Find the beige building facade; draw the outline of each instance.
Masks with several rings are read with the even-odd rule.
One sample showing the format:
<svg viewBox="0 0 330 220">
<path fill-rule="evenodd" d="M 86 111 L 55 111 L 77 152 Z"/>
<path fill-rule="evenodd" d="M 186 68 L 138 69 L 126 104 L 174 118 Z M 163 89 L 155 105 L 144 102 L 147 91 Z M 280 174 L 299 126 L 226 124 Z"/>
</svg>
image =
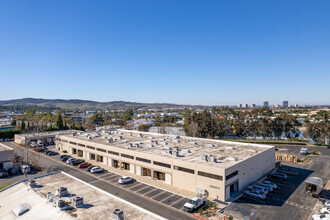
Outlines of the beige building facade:
<svg viewBox="0 0 330 220">
<path fill-rule="evenodd" d="M 61 151 L 66 151 L 75 158 L 83 158 L 89 161 L 96 161 L 104 164 L 104 168 L 108 167 L 112 167 L 126 170 L 135 175 L 143 176 L 147 176 L 156 181 L 162 181 L 167 184 L 193 192 L 207 192 L 210 197 L 225 201 L 232 197 L 236 192 L 244 190 L 247 186 L 263 176 L 275 168 L 275 150 L 274 146 L 255 145 L 224 141 L 185 137 L 181 137 L 170 135 L 163 135 L 121 130 L 114 131 L 92 132 L 81 132 L 70 134 L 60 134 L 56 135 L 56 148 Z"/>
</svg>

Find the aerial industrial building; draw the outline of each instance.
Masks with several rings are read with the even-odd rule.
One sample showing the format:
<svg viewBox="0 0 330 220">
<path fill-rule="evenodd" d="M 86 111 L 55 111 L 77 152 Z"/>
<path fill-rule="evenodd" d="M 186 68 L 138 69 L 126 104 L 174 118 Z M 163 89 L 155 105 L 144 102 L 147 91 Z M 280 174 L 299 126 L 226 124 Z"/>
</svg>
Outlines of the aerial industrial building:
<svg viewBox="0 0 330 220">
<path fill-rule="evenodd" d="M 56 134 L 56 149 L 63 152 L 65 150 L 71 155 L 78 158 L 83 158 L 91 162 L 95 161 L 103 164 L 104 168 L 111 167 L 126 170 L 133 175 L 150 177 L 153 181 L 161 181 L 172 186 L 195 192 L 207 193 L 212 198 L 217 198 L 222 201 L 226 201 L 235 195 L 235 192 L 242 191 L 250 184 L 274 169 L 275 165 L 275 148 L 270 146 L 206 139 L 172 135 L 154 134 L 142 132 L 122 130 L 102 130 L 104 131 L 83 132 L 79 132 Z"/>
</svg>

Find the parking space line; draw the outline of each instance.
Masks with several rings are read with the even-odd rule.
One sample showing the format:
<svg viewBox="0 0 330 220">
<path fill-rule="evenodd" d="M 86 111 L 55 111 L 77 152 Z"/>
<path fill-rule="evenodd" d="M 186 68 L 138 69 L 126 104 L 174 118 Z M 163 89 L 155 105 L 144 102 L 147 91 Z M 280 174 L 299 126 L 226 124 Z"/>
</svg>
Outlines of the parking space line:
<svg viewBox="0 0 330 220">
<path fill-rule="evenodd" d="M 159 202 L 163 202 L 168 199 L 177 195 L 172 194 L 167 197 L 159 201 Z M 171 203 L 175 202 L 177 201 L 174 201 Z M 169 203 L 169 205 L 170 205 L 170 204 Z"/>
<path fill-rule="evenodd" d="M 143 190 L 151 186 L 146 185 L 146 186 L 142 188 L 135 192 L 138 192 Z"/>
<path fill-rule="evenodd" d="M 180 202 L 184 199 L 188 199 L 184 197 L 182 197 L 170 205 L 172 206 Z"/>
<path fill-rule="evenodd" d="M 152 199 L 158 196 L 168 193 L 169 192 L 164 191 L 162 192 L 161 192 L 149 198 L 153 198 Z"/>
<path fill-rule="evenodd" d="M 138 186 L 142 184 L 139 182 L 136 183 L 138 184 L 132 184 L 132 186 L 126 187 L 126 189 L 130 189 L 136 187 L 134 186 Z"/>
</svg>

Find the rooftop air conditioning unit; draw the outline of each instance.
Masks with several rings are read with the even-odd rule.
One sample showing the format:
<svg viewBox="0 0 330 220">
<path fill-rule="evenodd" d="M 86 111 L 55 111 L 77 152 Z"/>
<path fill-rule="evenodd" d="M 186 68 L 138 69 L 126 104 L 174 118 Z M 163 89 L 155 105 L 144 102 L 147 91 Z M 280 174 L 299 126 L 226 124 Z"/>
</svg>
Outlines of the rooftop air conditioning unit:
<svg viewBox="0 0 330 220">
<path fill-rule="evenodd" d="M 197 145 L 197 142 L 193 141 L 192 141 L 190 142 L 189 143 L 189 144 L 196 145 Z"/>
<path fill-rule="evenodd" d="M 213 144 L 206 144 L 207 147 L 215 147 L 215 145 Z"/>
<path fill-rule="evenodd" d="M 28 182 L 29 186 L 32 188 L 36 186 L 36 183 L 34 179 L 29 179 Z"/>
<path fill-rule="evenodd" d="M 119 135 L 119 139 L 122 139 L 124 137 L 120 136 Z"/>
<path fill-rule="evenodd" d="M 124 220 L 124 213 L 121 209 L 117 208 L 113 210 L 113 220 Z"/>
<path fill-rule="evenodd" d="M 88 135 L 87 139 L 90 140 L 93 138 L 89 136 Z"/>
<path fill-rule="evenodd" d="M 76 208 L 84 204 L 83 201 L 83 197 L 82 197 L 74 196 L 76 197 L 72 197 L 71 200 L 72 203 L 75 208 Z"/>
<path fill-rule="evenodd" d="M 67 188 L 65 187 L 61 187 L 57 189 L 59 190 L 56 191 L 56 195 L 60 197 L 66 196 L 68 193 Z"/>
</svg>

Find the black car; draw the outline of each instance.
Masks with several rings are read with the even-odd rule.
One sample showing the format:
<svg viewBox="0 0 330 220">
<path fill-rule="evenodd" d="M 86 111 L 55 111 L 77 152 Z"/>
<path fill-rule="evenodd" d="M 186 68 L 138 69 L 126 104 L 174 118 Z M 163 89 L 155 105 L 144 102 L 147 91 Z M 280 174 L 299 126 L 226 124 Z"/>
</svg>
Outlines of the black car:
<svg viewBox="0 0 330 220">
<path fill-rule="evenodd" d="M 62 158 L 61 157 L 61 161 L 65 162 L 72 157 L 68 156 L 67 156 Z"/>
<path fill-rule="evenodd" d="M 93 167 L 97 167 L 93 165 L 90 166 L 85 169 L 89 172 L 90 172 Z"/>
<path fill-rule="evenodd" d="M 60 157 L 61 159 L 65 157 L 68 157 L 68 155 L 61 155 Z"/>
<path fill-rule="evenodd" d="M 287 175 L 285 173 L 279 172 L 275 172 L 271 174 L 267 177 L 273 178 L 271 179 L 275 179 L 282 180 L 282 181 L 287 179 Z"/>
<path fill-rule="evenodd" d="M 48 150 L 44 153 L 47 155 L 51 152 L 53 151 L 49 150 Z"/>
<path fill-rule="evenodd" d="M 53 151 L 49 153 L 48 156 L 51 156 L 58 155 L 58 153 Z"/>
<path fill-rule="evenodd" d="M 84 160 L 79 159 L 75 160 L 73 163 L 72 161 L 72 165 L 76 166 L 86 161 Z"/>
<path fill-rule="evenodd" d="M 8 172 L 4 169 L 0 169 L 0 178 L 5 177 L 9 176 L 8 175 Z"/>
</svg>

